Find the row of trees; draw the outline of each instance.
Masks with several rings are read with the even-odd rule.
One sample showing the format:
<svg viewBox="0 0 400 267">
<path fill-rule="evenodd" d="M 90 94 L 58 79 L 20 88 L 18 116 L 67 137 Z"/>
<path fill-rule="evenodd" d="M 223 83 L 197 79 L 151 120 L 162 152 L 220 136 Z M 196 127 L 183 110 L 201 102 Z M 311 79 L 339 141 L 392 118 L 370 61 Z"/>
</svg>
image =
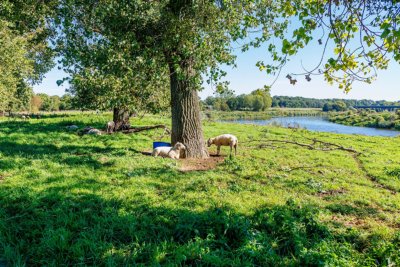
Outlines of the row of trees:
<svg viewBox="0 0 400 267">
<path fill-rule="evenodd" d="M 55 111 L 70 110 L 74 109 L 74 107 L 71 95 L 67 94 L 66 94 L 61 97 L 57 96 L 58 95 L 52 96 L 50 96 L 44 93 L 40 93 L 32 96 L 30 103 L 29 109 L 31 113 L 36 113 L 40 111 Z"/>
<path fill-rule="evenodd" d="M 243 94 L 236 96 L 231 92 L 230 93 L 218 94 L 215 97 L 211 96 L 207 97 L 203 102 L 203 106 L 207 108 L 211 108 L 215 110 L 229 111 L 238 110 L 244 110 L 263 111 L 271 107 L 272 101 L 269 90 L 267 89 L 258 89 L 248 94 Z"/>
<path fill-rule="evenodd" d="M 58 55 L 62 67 L 69 75 L 70 90 L 81 107 L 114 110 L 114 119 L 117 129 L 128 120 L 130 109 L 142 109 L 156 111 L 166 106 L 171 106 L 172 128 L 171 143 L 182 142 L 187 147 L 186 156 L 191 157 L 208 157 L 202 131 L 198 92 L 205 77 L 209 83 L 218 84 L 225 73 L 220 67 L 225 64 L 234 66 L 236 58 L 233 44 L 240 43 L 243 52 L 265 44 L 274 63 L 269 65 L 260 60 L 256 65 L 268 75 L 277 74 L 291 57 L 308 44 L 321 45 L 321 63 L 307 74 L 323 75 L 328 83 L 339 83 L 339 88 L 348 91 L 354 81 L 371 82 L 375 69 L 386 69 L 390 58 L 400 62 L 398 18 L 399 1 L 331 0 L 239 1 L 221 0 L 203 1 L 181 0 L 137 1 L 94 0 L 90 1 L 70 0 L 23 1 L 1 0 L 0 5 L 0 101 L 3 109 L 18 104 L 25 89 L 42 78 L 44 73 L 54 66 L 54 58 Z M 328 48 L 333 50 L 330 56 L 322 55 Z M 296 83 L 294 74 L 288 76 L 292 84 Z"/>
<path fill-rule="evenodd" d="M 52 96 L 42 93 L 35 94 L 29 91 L 29 93 L 24 94 L 24 97 L 15 102 L 9 102 L 13 105 L 5 105 L 4 109 L 0 110 L 0 114 L 15 112 L 37 113 L 41 111 L 55 111 L 72 110 L 79 107 L 73 102 L 73 98 L 70 94 L 65 94 L 61 97 L 56 95 Z"/>
<path fill-rule="evenodd" d="M 231 92 L 227 93 L 218 94 L 215 96 L 208 96 L 203 102 L 203 106 L 217 110 L 225 111 L 244 110 L 262 111 L 271 107 L 286 108 L 320 108 L 324 111 L 344 111 L 355 106 L 400 106 L 400 101 L 388 101 L 382 100 L 378 101 L 362 99 L 364 100 L 344 99 L 320 99 L 299 97 L 281 96 L 277 96 L 271 97 L 268 89 L 259 89 L 247 94 L 243 94 L 236 96 Z"/>
<path fill-rule="evenodd" d="M 364 99 L 363 100 L 347 99 L 320 99 L 299 97 L 281 96 L 274 96 L 272 100 L 272 107 L 293 108 L 325 108 L 329 110 L 335 105 L 340 108 L 341 107 L 346 106 L 346 108 L 357 106 L 391 106 L 400 105 L 400 101 L 391 101 L 381 100 L 377 101 Z"/>
</svg>

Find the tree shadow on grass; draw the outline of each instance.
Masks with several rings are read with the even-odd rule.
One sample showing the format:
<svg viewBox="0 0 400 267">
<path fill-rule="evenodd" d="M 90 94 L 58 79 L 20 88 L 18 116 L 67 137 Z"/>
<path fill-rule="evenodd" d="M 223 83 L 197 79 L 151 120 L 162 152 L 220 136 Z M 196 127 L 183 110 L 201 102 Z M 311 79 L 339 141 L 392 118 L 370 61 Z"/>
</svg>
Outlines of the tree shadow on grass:
<svg viewBox="0 0 400 267">
<path fill-rule="evenodd" d="M 7 134 L 19 133 L 24 134 L 36 134 L 40 133 L 61 132 L 68 132 L 66 126 L 72 125 L 76 125 L 80 128 L 83 128 L 87 126 L 90 126 L 101 129 L 104 128 L 104 125 L 98 122 L 93 123 L 89 125 L 85 124 L 80 120 L 74 120 L 73 117 L 60 121 L 38 121 L 40 122 L 34 121 L 6 121 L 0 122 L 0 132 Z"/>
<path fill-rule="evenodd" d="M 105 198 L 96 194 L 82 192 L 74 194 L 62 187 L 52 188 L 39 193 L 26 188 L 4 187 L 0 194 L 0 257 L 11 266 L 21 263 L 30 266 L 51 265 L 55 266 L 98 265 L 118 266 L 135 265 L 164 265 L 235 266 L 252 265 L 264 266 L 273 265 L 320 265 L 341 256 L 349 257 L 352 245 L 346 244 L 350 250 L 337 249 L 336 243 L 343 239 L 333 235 L 325 226 L 316 220 L 316 210 L 311 207 L 301 207 L 292 202 L 282 205 L 259 209 L 254 215 L 243 215 L 223 206 L 201 211 L 160 205 L 144 197 L 131 200 Z M 332 243 L 330 254 L 325 253 L 326 245 Z"/>
<path fill-rule="evenodd" d="M 367 205 L 356 205 L 358 206 L 348 204 L 344 204 L 334 203 L 336 204 L 331 204 L 327 206 L 327 209 L 335 213 L 337 213 L 343 215 L 353 215 L 362 218 L 369 217 L 373 217 L 379 215 L 380 211 L 376 209 Z"/>
<path fill-rule="evenodd" d="M 114 152 L 114 149 L 109 147 L 105 148 L 102 148 L 94 146 L 79 146 L 69 145 L 58 147 L 51 144 L 46 145 L 30 144 L 22 144 L 14 142 L 4 141 L 0 143 L 0 153 L 4 156 L 13 158 L 14 157 L 18 157 L 27 159 L 26 162 L 20 161 L 14 161 L 10 159 L 0 159 L 0 166 L 5 169 L 11 169 L 20 168 L 31 164 L 30 159 L 56 159 L 56 161 L 62 164 L 66 164 L 73 167 L 80 166 L 90 166 L 96 169 L 101 168 L 109 163 L 103 163 L 94 158 L 96 154 L 106 154 Z"/>
</svg>

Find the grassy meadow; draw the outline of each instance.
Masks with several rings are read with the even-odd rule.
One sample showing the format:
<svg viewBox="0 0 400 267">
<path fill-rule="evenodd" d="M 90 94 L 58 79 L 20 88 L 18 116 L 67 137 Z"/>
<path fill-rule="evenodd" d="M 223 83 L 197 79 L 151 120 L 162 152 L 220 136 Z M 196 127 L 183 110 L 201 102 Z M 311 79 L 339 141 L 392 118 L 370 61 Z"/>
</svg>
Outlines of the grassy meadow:
<svg viewBox="0 0 400 267">
<path fill-rule="evenodd" d="M 64 128 L 68 125 L 103 127 L 112 114 L 99 115 L 78 113 L 24 121 L 0 119 L 0 266 L 333 266 L 400 266 L 400 138 L 370 137 L 311 132 L 299 129 L 292 130 L 273 126 L 257 126 L 215 122 L 204 120 L 205 138 L 224 133 L 235 134 L 239 139 L 238 156 L 228 158 L 229 148 L 222 148 L 222 154 L 226 156 L 215 169 L 203 171 L 180 171 L 185 159 L 177 161 L 143 155 L 141 151 L 151 151 L 152 142 L 159 139 L 164 130 L 158 129 L 134 134 L 92 135 L 81 136 Z M 315 150 L 289 143 L 267 141 L 280 140 L 308 143 L 314 138 L 357 150 L 360 154 L 339 150 L 327 151 Z M 132 119 L 133 126 L 169 123 L 168 117 L 146 116 L 142 119 Z M 211 146 L 210 151 L 215 154 L 216 148 Z"/>
<path fill-rule="evenodd" d="M 211 110 L 205 111 L 205 117 L 210 120 L 227 120 L 248 119 L 252 119 L 257 120 L 268 119 L 272 117 L 279 116 L 325 116 L 324 112 L 318 108 L 270 108 L 264 111 L 228 111 L 230 112 Z"/>
</svg>

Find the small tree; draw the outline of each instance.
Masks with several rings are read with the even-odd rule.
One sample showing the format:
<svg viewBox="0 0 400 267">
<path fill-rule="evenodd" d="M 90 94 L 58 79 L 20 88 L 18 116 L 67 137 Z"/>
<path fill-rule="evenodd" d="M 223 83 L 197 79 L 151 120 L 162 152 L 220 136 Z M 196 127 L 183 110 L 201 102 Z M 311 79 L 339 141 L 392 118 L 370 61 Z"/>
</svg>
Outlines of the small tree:
<svg viewBox="0 0 400 267">
<path fill-rule="evenodd" d="M 252 106 L 254 111 L 260 111 L 264 109 L 264 104 L 263 97 L 259 95 L 254 95 L 253 100 Z"/>
<path fill-rule="evenodd" d="M 50 110 L 53 111 L 59 111 L 60 109 L 60 103 L 61 101 L 59 96 L 50 96 L 51 103 L 51 107 Z"/>
<path fill-rule="evenodd" d="M 69 94 L 64 94 L 60 99 L 60 104 L 59 109 L 62 110 L 72 110 L 73 108 L 73 103 L 72 96 Z"/>
<path fill-rule="evenodd" d="M 49 95 L 48 95 L 44 93 L 41 93 L 37 94 L 40 98 L 42 102 L 41 107 L 40 105 L 40 110 L 43 111 L 51 111 L 52 105 L 52 101 Z"/>
<path fill-rule="evenodd" d="M 332 103 L 329 102 L 324 104 L 322 109 L 324 112 L 328 112 L 332 110 Z"/>
<path fill-rule="evenodd" d="M 262 104 L 262 105 L 261 109 L 256 109 L 259 110 L 265 110 L 271 107 L 272 103 L 272 98 L 270 94 L 270 90 L 269 87 L 266 86 L 262 89 L 258 89 L 252 92 L 251 94 L 260 97 Z M 256 104 L 259 105 L 261 104 Z"/>
<path fill-rule="evenodd" d="M 41 108 L 43 102 L 40 96 L 38 95 L 33 95 L 31 99 L 31 107 L 30 109 L 32 113 L 38 113 Z"/>
<path fill-rule="evenodd" d="M 342 101 L 337 101 L 333 104 L 332 108 L 337 111 L 343 111 L 347 110 L 347 108 L 346 104 Z"/>
</svg>

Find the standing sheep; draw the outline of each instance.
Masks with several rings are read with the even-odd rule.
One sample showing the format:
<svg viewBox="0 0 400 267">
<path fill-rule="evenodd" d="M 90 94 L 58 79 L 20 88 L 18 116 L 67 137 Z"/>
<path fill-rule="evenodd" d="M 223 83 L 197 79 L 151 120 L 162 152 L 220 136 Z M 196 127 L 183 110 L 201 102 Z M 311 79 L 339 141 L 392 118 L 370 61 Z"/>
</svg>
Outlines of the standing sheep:
<svg viewBox="0 0 400 267">
<path fill-rule="evenodd" d="M 164 146 L 155 148 L 152 153 L 152 156 L 158 157 L 156 156 L 166 157 L 174 159 L 179 159 L 181 150 L 185 150 L 186 148 L 182 143 L 178 142 L 172 147 L 168 147 Z"/>
<path fill-rule="evenodd" d="M 112 133 L 115 129 L 115 125 L 114 121 L 109 121 L 108 123 L 107 121 L 106 128 L 106 132 L 108 133 Z"/>
<path fill-rule="evenodd" d="M 236 156 L 237 150 L 238 141 L 237 137 L 231 134 L 224 134 L 213 138 L 209 138 L 207 142 L 208 147 L 209 147 L 214 144 L 215 145 L 217 146 L 217 155 L 221 154 L 220 153 L 220 147 L 223 146 L 230 146 L 230 154 L 232 154 L 232 148 L 236 149 L 235 150 L 235 154 Z"/>
</svg>

